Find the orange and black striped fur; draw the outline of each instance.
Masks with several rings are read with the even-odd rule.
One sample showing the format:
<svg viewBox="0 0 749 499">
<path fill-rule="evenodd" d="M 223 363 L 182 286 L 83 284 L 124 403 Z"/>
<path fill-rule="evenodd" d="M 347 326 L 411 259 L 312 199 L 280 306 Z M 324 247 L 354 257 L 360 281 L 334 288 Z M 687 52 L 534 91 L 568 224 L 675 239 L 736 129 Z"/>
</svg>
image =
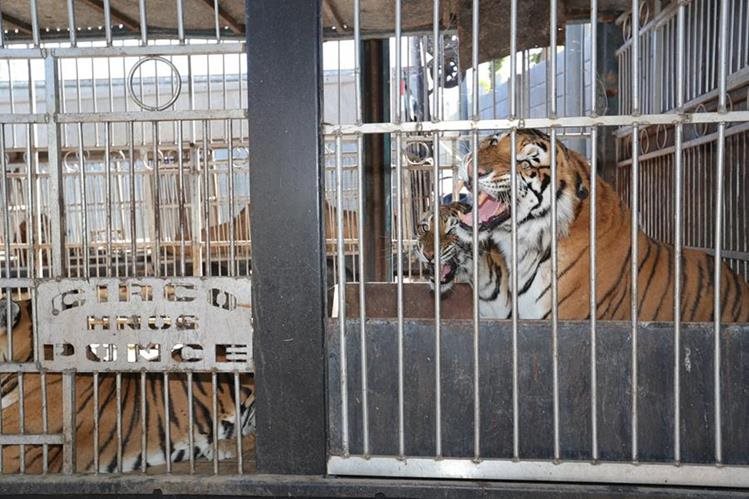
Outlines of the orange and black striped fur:
<svg viewBox="0 0 749 499">
<path fill-rule="evenodd" d="M 556 187 L 551 187 L 551 140 L 546 134 L 533 130 L 520 130 L 516 134 L 517 202 L 513 208 L 517 219 L 519 317 L 524 318 L 549 318 L 551 309 L 551 192 L 557 199 L 558 284 L 559 319 L 586 319 L 590 317 L 589 297 L 590 205 L 590 171 L 587 159 L 556 141 Z M 630 320 L 631 258 L 630 243 L 631 213 L 611 186 L 599 177 L 596 186 L 596 318 Z M 653 240 L 638 229 L 637 244 L 637 318 L 644 321 L 669 321 L 674 319 L 674 247 Z M 685 321 L 712 321 L 714 314 L 714 261 L 712 256 L 696 250 L 683 249 L 681 263 L 681 319 Z M 483 139 L 478 152 L 478 188 L 494 199 L 509 204 L 510 194 L 511 136 L 507 134 Z M 722 263 L 720 269 L 720 317 L 723 322 L 749 322 L 749 284 Z M 511 239 L 511 219 L 505 219 L 491 231 L 490 237 L 509 255 Z M 472 178 L 472 160 L 466 163 L 465 178 Z"/>
<path fill-rule="evenodd" d="M 439 210 L 440 280 L 440 291 L 442 295 L 451 289 L 455 282 L 465 282 L 473 285 L 473 242 L 466 242 L 457 235 L 459 231 L 470 231 L 461 220 L 471 211 L 471 206 L 457 202 L 449 204 L 440 206 Z M 478 277 L 479 313 L 482 318 L 506 319 L 511 317 L 512 307 L 509 273 L 504 256 L 498 246 L 488 238 L 479 244 Z M 433 214 L 431 210 L 423 215 L 417 227 L 417 254 L 426 267 L 430 284 L 434 290 L 434 243 L 435 227 Z"/>
<path fill-rule="evenodd" d="M 145 458 L 147 467 L 165 463 L 166 443 L 164 388 L 163 373 L 150 373 L 146 375 L 145 389 L 146 405 L 146 454 L 141 453 L 142 427 L 140 373 L 122 373 L 121 379 L 122 470 L 126 472 L 140 469 Z M 191 453 L 198 459 L 213 457 L 212 379 L 210 374 L 196 373 L 193 377 L 193 447 L 189 448 L 187 379 L 185 374 L 172 374 L 168 382 L 171 462 L 188 461 Z M 114 472 L 118 470 L 118 447 L 116 374 L 102 373 L 99 377 L 98 402 L 98 426 L 99 472 Z M 94 388 L 92 374 L 77 374 L 75 380 L 76 395 L 75 472 L 94 471 Z M 236 452 L 235 388 L 233 375 L 218 374 L 217 378 L 218 440 L 220 459 L 233 457 Z M 32 343 L 31 302 L 19 301 L 13 312 L 13 362 L 33 361 Z M 26 373 L 23 380 L 24 408 L 24 433 L 43 433 L 41 376 L 35 373 Z M 3 395 L 2 434 L 17 434 L 21 431 L 18 390 L 18 377 L 15 373 L 2 375 Z M 47 373 L 46 378 L 47 417 L 49 434 L 61 434 L 63 430 L 62 379 L 60 373 Z M 239 386 L 240 427 L 242 436 L 254 433 L 254 378 L 248 374 L 241 374 Z M 8 445 L 2 448 L 2 473 L 20 472 L 20 446 Z M 39 473 L 42 469 L 43 447 L 27 445 L 25 449 L 25 473 Z M 63 463 L 63 446 L 51 445 L 48 451 L 48 471 L 60 471 Z M 7 337 L 4 321 L 0 330 L 0 350 L 3 354 L 2 360 L 7 361 Z M 0 307 L 5 308 L 4 298 Z"/>
</svg>

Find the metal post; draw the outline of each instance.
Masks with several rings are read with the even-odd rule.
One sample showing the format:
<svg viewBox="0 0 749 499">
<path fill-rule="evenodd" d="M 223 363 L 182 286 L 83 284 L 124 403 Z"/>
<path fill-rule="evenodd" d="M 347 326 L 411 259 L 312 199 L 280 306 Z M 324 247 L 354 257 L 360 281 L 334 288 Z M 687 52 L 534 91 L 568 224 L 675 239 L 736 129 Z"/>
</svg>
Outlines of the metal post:
<svg viewBox="0 0 749 499">
<path fill-rule="evenodd" d="M 62 252 L 64 241 L 63 221 L 65 216 L 61 167 L 60 140 L 60 131 L 55 119 L 59 111 L 58 88 L 59 82 L 57 60 L 53 57 L 48 55 L 44 60 L 47 121 L 47 135 L 49 182 L 49 211 L 51 227 L 50 239 L 52 260 L 51 265 L 51 277 L 62 277 Z"/>
<path fill-rule="evenodd" d="M 367 134 L 363 139 L 363 148 L 360 165 L 363 169 L 364 179 L 364 253 L 370 256 L 365 259 L 366 273 L 361 280 L 385 282 L 392 281 L 391 258 L 390 195 L 391 190 L 390 171 L 390 137 L 386 134 Z M 364 122 L 389 122 L 389 44 L 381 40 L 367 40 L 362 43 L 362 93 L 362 118 Z"/>
<path fill-rule="evenodd" d="M 252 274 L 253 312 L 255 316 L 254 347 L 258 400 L 266 401 L 257 408 L 257 470 L 261 473 L 323 474 L 326 469 L 326 426 L 324 376 L 324 266 L 321 187 L 323 180 L 322 148 L 320 132 L 322 87 L 320 2 L 304 0 L 247 0 L 248 95 L 254 107 L 249 120 L 250 162 L 250 196 L 253 201 L 251 221 L 253 248 Z M 295 192 L 294 196 L 285 195 L 289 188 Z M 281 25 L 287 28 L 282 32 L 276 28 Z"/>
</svg>

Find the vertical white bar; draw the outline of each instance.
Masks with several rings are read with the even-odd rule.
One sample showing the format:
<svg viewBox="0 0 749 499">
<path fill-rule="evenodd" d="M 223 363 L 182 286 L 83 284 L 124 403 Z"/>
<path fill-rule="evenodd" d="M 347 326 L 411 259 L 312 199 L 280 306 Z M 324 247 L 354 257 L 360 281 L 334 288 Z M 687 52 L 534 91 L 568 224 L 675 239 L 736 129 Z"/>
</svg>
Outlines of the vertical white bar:
<svg viewBox="0 0 749 499">
<path fill-rule="evenodd" d="M 120 474 L 122 472 L 123 450 L 122 416 L 122 395 L 121 391 L 122 385 L 122 373 L 116 373 L 115 378 L 116 427 L 117 439 L 116 445 L 117 465 L 117 469 Z M 141 419 L 145 418 L 144 412 L 141 412 Z M 142 388 L 141 390 L 141 397 L 144 396 Z M 145 463 L 145 453 L 143 456 L 143 460 Z"/>
<path fill-rule="evenodd" d="M 472 277 L 474 285 L 472 289 L 473 297 L 472 317 L 473 321 L 473 383 L 474 437 L 474 460 L 478 461 L 481 455 L 480 424 L 481 415 L 480 392 L 479 345 L 480 336 L 479 313 L 479 282 L 478 277 L 479 247 L 478 228 L 479 224 L 478 193 L 479 150 L 478 130 L 474 130 L 472 137 L 473 141 L 472 148 L 474 152 L 474 162 L 472 188 L 472 194 L 474 201 L 474 208 L 472 212 Z M 472 33 L 473 105 L 473 118 L 476 123 L 481 120 L 479 101 L 480 97 L 478 72 L 479 68 L 479 0 L 473 0 L 472 9 Z M 435 265 L 435 273 L 439 273 L 440 266 Z"/>
<path fill-rule="evenodd" d="M 558 265 L 557 258 L 557 199 L 556 195 L 557 187 L 557 129 L 551 128 L 551 153 L 550 157 L 551 173 L 551 185 L 550 189 L 551 203 L 551 304 L 552 345 L 553 409 L 554 453 L 554 459 L 558 461 L 561 457 L 560 451 L 559 402 L 559 367 L 558 334 L 558 294 L 557 269 Z"/>
<path fill-rule="evenodd" d="M 365 283 L 366 279 L 365 268 L 364 231 L 364 169 L 362 153 L 362 139 L 360 135 L 357 139 L 358 165 L 357 175 L 358 187 L 358 233 L 359 307 L 359 315 L 361 370 L 361 392 L 363 453 L 366 457 L 369 453 L 369 423 L 368 390 L 366 331 L 365 325 L 366 319 L 366 308 Z M 354 0 L 354 18 L 355 74 L 359 77 L 361 69 L 361 0 Z M 357 106 L 356 110 L 357 124 L 361 124 L 363 117 L 360 95 L 357 99 Z M 339 223 L 338 228 L 339 234 L 344 234 L 343 225 Z M 342 214 L 344 205 L 338 204 L 338 213 Z M 342 275 L 345 271 L 345 266 L 340 266 L 339 271 Z M 361 82 L 357 80 L 356 87 L 359 92 Z"/>
<path fill-rule="evenodd" d="M 631 115 L 640 115 L 640 73 L 639 69 L 640 45 L 639 4 L 640 0 L 632 0 L 631 28 L 632 32 L 631 53 Z"/>
<path fill-rule="evenodd" d="M 243 474 L 242 426 L 240 392 L 240 376 L 238 372 L 235 372 L 233 378 L 234 382 L 235 426 L 237 457 L 237 470 L 239 474 Z"/>
<path fill-rule="evenodd" d="M 71 46 L 75 47 L 77 45 L 76 26 L 75 9 L 74 4 L 74 0 L 67 0 L 68 27 L 69 33 L 69 37 Z"/>
<path fill-rule="evenodd" d="M 338 279 L 338 306 L 340 362 L 341 419 L 342 445 L 344 456 L 348 455 L 349 451 L 348 406 L 347 354 L 345 325 L 346 317 L 346 300 L 345 293 L 346 285 L 344 235 L 342 230 L 343 224 L 343 191 L 342 144 L 342 139 L 340 133 L 336 138 L 336 213 L 337 241 Z M 360 307 L 365 306 L 361 302 Z"/>
<path fill-rule="evenodd" d="M 513 119 L 517 118 L 517 32 L 517 0 L 511 0 L 510 25 L 510 82 L 510 114 L 509 118 Z M 493 72 L 492 79 L 494 81 L 495 75 Z M 516 269 L 512 268 L 513 274 Z"/>
<path fill-rule="evenodd" d="M 213 474 L 218 475 L 218 466 L 219 448 L 218 443 L 219 429 L 218 420 L 219 416 L 218 412 L 217 389 L 217 374 L 214 370 L 211 374 L 212 413 L 211 411 L 212 421 L 212 436 L 213 458 Z"/>
<path fill-rule="evenodd" d="M 639 182 L 639 126 L 634 124 L 632 134 L 631 192 L 631 223 L 631 271 L 630 275 L 631 287 L 630 303 L 631 325 L 631 427 L 632 431 L 631 440 L 632 461 L 638 461 L 638 369 L 637 348 L 638 332 L 637 328 L 638 304 L 638 242 Z"/>
<path fill-rule="evenodd" d="M 148 419 L 148 415 L 146 393 L 146 387 L 147 381 L 146 372 L 142 371 L 140 374 L 140 402 L 141 424 L 141 472 L 145 474 L 148 464 L 148 443 L 147 439 Z"/>
<path fill-rule="evenodd" d="M 441 287 L 440 277 L 441 259 L 439 225 L 441 195 L 439 177 L 440 170 L 439 143 L 439 132 L 433 132 L 433 161 L 434 197 L 433 211 L 434 229 L 433 267 L 434 289 L 435 352 L 435 454 L 438 458 L 442 456 L 442 443 L 441 436 L 442 432 L 441 407 L 441 320 Z"/>
<path fill-rule="evenodd" d="M 48 426 L 48 408 L 47 395 L 46 372 L 42 370 L 40 374 L 41 393 L 42 399 L 41 403 L 42 419 L 42 429 L 44 434 L 48 434 L 49 429 Z M 43 469 L 43 474 L 48 473 L 48 451 L 49 449 L 48 444 L 44 444 L 42 449 Z"/>
<path fill-rule="evenodd" d="M 680 406 L 681 397 L 680 388 L 681 325 L 681 284 L 682 232 L 682 203 L 683 181 L 682 177 L 683 161 L 683 125 L 679 122 L 675 128 L 674 187 L 674 331 L 674 432 L 674 461 L 678 464 L 681 460 L 681 429 Z M 679 4 L 677 16 L 676 93 L 676 108 L 679 113 L 683 113 L 684 99 L 685 28 L 685 4 Z"/>
<path fill-rule="evenodd" d="M 99 396 L 99 373 L 94 371 L 93 376 L 93 458 L 94 474 L 99 474 Z"/>
<path fill-rule="evenodd" d="M 722 247 L 723 178 L 725 162 L 725 121 L 718 124 L 715 206 L 715 225 L 714 292 L 714 405 L 715 419 L 714 426 L 715 460 L 717 464 L 722 463 L 722 415 L 720 329 L 722 309 L 720 291 L 721 287 Z M 729 0 L 720 0 L 720 39 L 718 95 L 719 99 L 718 112 L 723 113 L 727 111 L 727 105 L 728 25 Z"/>
<path fill-rule="evenodd" d="M 166 473 L 171 473 L 171 454 L 172 456 L 171 445 L 170 399 L 169 392 L 169 373 L 164 371 L 163 377 L 164 414 L 165 452 Z"/>
<path fill-rule="evenodd" d="M 194 474 L 195 470 L 194 433 L 194 419 L 193 396 L 193 371 L 187 371 L 187 387 L 188 409 L 188 426 L 189 464 L 190 474 Z"/>
<path fill-rule="evenodd" d="M 19 371 L 17 374 L 18 406 L 19 428 L 20 435 L 25 434 L 25 401 L 24 378 L 23 372 Z M 19 451 L 19 465 L 20 473 L 22 474 L 26 472 L 26 446 L 21 443 Z"/>
<path fill-rule="evenodd" d="M 397 274 L 397 302 L 398 374 L 398 440 L 399 458 L 403 458 L 405 454 L 404 375 L 404 323 L 403 300 L 403 208 L 402 151 L 402 133 L 397 131 L 396 138 L 396 194 L 395 213 L 397 228 L 396 254 Z M 402 122 L 402 104 L 400 92 L 402 81 L 401 52 L 402 23 L 401 14 L 401 0 L 395 0 L 395 62 L 397 102 L 395 109 L 395 123 L 399 126 Z"/>
<path fill-rule="evenodd" d="M 82 236 L 81 240 L 83 248 L 83 256 L 84 264 L 83 269 L 85 278 L 89 278 L 90 272 L 89 265 L 90 261 L 89 248 L 89 237 L 87 212 L 88 207 L 85 166 L 84 151 L 83 124 L 78 122 L 78 132 L 79 178 L 81 193 L 81 218 Z"/>
<path fill-rule="evenodd" d="M 441 53 L 440 23 L 440 0 L 433 0 L 433 44 L 432 51 L 433 61 L 432 76 L 433 82 L 432 105 L 431 115 L 433 122 L 441 118 L 439 114 L 440 107 L 439 106 L 439 71 L 441 58 L 439 54 Z M 473 79 L 478 78 L 474 72 Z"/>
<path fill-rule="evenodd" d="M 180 254 L 180 275 L 184 277 L 186 272 L 185 263 L 185 228 L 186 224 L 185 209 L 185 196 L 183 146 L 183 121 L 177 121 L 177 145 L 178 175 L 178 188 L 179 222 Z"/>
<path fill-rule="evenodd" d="M 59 88 L 57 60 L 52 55 L 47 55 L 44 60 L 45 74 L 45 93 L 46 111 L 48 119 L 47 126 L 47 138 L 49 178 L 48 182 L 49 214 L 52 233 L 50 238 L 51 246 L 51 277 L 62 277 L 62 232 L 60 228 L 64 215 L 61 199 L 61 190 L 62 182 L 60 148 L 60 133 L 59 126 L 55 121 L 55 117 L 59 110 L 58 88 Z M 1 134 L 4 140 L 4 133 L 0 133 Z"/>
<path fill-rule="evenodd" d="M 211 248 L 210 217 L 210 170 L 209 149 L 210 139 L 209 128 L 210 126 L 208 120 L 203 120 L 203 161 L 202 165 L 203 169 L 203 195 L 202 199 L 203 215 L 204 218 L 203 223 L 205 239 L 205 259 L 206 275 L 211 277 L 212 273 L 211 265 L 212 261 Z"/>
<path fill-rule="evenodd" d="M 631 198 L 631 302 L 631 383 L 631 455 L 632 461 L 638 461 L 638 390 L 637 333 L 638 282 L 638 254 L 639 178 L 639 126 L 634 124 L 632 134 Z M 631 85 L 632 115 L 640 115 L 640 106 L 639 89 L 640 81 L 639 60 L 640 54 L 639 39 L 640 35 L 639 14 L 639 0 L 632 0 L 632 58 Z"/>
<path fill-rule="evenodd" d="M 73 474 L 76 470 L 75 462 L 76 456 L 75 442 L 76 440 L 76 415 L 75 392 L 75 372 L 68 371 L 62 374 L 62 392 L 63 441 L 63 473 L 68 474 Z"/>
<path fill-rule="evenodd" d="M 234 160 L 233 156 L 234 152 L 233 133 L 233 120 L 228 120 L 228 137 L 225 139 L 229 142 L 228 167 L 229 209 L 230 227 L 230 235 L 229 240 L 230 244 L 229 253 L 229 276 L 234 277 L 236 273 L 237 264 L 236 260 L 235 213 L 235 203 Z"/>
<path fill-rule="evenodd" d="M 220 18 L 219 13 L 219 0 L 214 0 L 214 18 L 215 32 L 216 42 L 220 42 L 221 40 Z"/>
<path fill-rule="evenodd" d="M 147 19 L 146 0 L 139 0 L 139 16 L 141 35 L 141 45 L 147 45 L 148 41 Z"/>
<path fill-rule="evenodd" d="M 153 207 L 155 239 L 155 244 L 152 255 L 155 273 L 155 277 L 161 277 L 161 183 L 159 161 L 159 126 L 157 121 L 152 121 L 153 142 L 152 146 L 154 185 L 155 189 L 154 194 Z"/>
<path fill-rule="evenodd" d="M 520 456 L 519 449 L 519 391 L 518 360 L 518 321 L 519 317 L 518 296 L 518 258 L 517 209 L 511 209 L 512 239 L 511 244 L 512 248 L 511 257 L 512 321 L 512 384 L 513 428 L 513 459 L 518 460 Z M 515 208 L 517 204 L 517 160 L 516 156 L 517 140 L 516 129 L 511 129 L 511 140 L 510 170 L 511 178 L 511 207 Z M 515 36 L 513 31 L 513 40 Z"/>
<path fill-rule="evenodd" d="M 30 13 L 31 17 L 32 33 L 33 43 L 35 47 L 39 47 L 40 41 L 40 37 L 38 17 L 37 0 L 30 0 Z"/>
<path fill-rule="evenodd" d="M 135 140 L 134 131 L 134 122 L 130 120 L 129 125 L 128 143 L 129 147 L 129 161 L 130 173 L 129 177 L 130 183 L 130 227 L 131 249 L 131 266 L 132 264 L 131 276 L 134 277 L 137 275 L 137 238 L 136 221 L 135 180 L 136 173 L 135 168 L 135 155 L 134 144 Z"/>
<path fill-rule="evenodd" d="M 547 61 L 549 66 L 548 89 L 548 107 L 550 117 L 556 118 L 557 112 L 557 49 L 557 35 L 556 31 L 557 21 L 557 0 L 550 0 L 550 47 L 547 53 L 550 54 Z"/>
<path fill-rule="evenodd" d="M 597 251 L 596 244 L 596 227 L 597 215 L 596 211 L 597 189 L 597 149 L 598 128 L 593 126 L 591 132 L 590 208 L 590 246 L 589 250 L 590 262 L 590 342 L 591 346 L 590 355 L 591 401 L 591 452 L 593 461 L 598 461 L 598 456 L 597 367 L 597 344 L 596 321 L 597 317 L 596 258 Z M 597 115 L 596 103 L 597 99 L 597 35 L 598 13 L 597 0 L 591 0 L 591 47 L 590 58 L 591 62 L 590 79 L 590 113 L 592 117 Z"/>
<path fill-rule="evenodd" d="M 105 31 L 105 38 L 107 47 L 112 45 L 112 24 L 111 11 L 110 0 L 103 0 L 104 25 Z"/>
<path fill-rule="evenodd" d="M 112 175 L 111 164 L 111 136 L 112 130 L 111 123 L 108 122 L 104 124 L 105 128 L 105 146 L 104 155 L 105 177 L 105 187 L 106 191 L 105 198 L 106 221 L 107 231 L 106 235 L 107 261 L 107 266 L 106 273 L 107 277 L 112 277 L 112 206 L 114 198 L 113 196 L 111 179 Z"/>
<path fill-rule="evenodd" d="M 184 20 L 184 0 L 176 0 L 176 9 L 178 28 L 178 39 L 181 45 L 185 43 Z"/>
<path fill-rule="evenodd" d="M 5 278 L 11 278 L 11 258 L 6 256 L 11 254 L 11 250 L 10 243 L 11 239 L 10 216 L 10 210 L 6 207 L 3 211 L 4 254 L 5 254 L 4 262 Z M 4 201 L 8 199 L 8 171 L 6 159 L 5 136 L 5 125 L 0 122 L 0 166 L 2 166 L 2 183 L 0 186 L 0 192 Z M 12 361 L 13 359 L 13 334 L 6 334 L 7 344 L 7 358 Z M 12 323 L 13 319 L 12 314 L 6 312 L 6 322 L 4 326 L 6 331 L 12 331 Z M 11 310 L 11 292 L 5 292 L 5 304 L 6 310 Z"/>
</svg>

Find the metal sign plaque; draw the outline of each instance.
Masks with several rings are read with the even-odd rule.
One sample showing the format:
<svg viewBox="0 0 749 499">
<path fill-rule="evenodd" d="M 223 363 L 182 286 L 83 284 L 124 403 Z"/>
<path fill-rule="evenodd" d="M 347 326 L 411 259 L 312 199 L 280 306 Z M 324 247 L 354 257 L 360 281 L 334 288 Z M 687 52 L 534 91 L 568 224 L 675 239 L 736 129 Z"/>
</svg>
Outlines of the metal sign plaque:
<svg viewBox="0 0 749 499">
<path fill-rule="evenodd" d="M 252 328 L 250 280 L 223 277 L 211 278 L 180 277 L 176 278 L 106 279 L 47 281 L 37 287 L 38 340 L 42 346 L 41 364 L 51 370 L 75 369 L 79 371 L 144 371 L 187 370 L 250 371 L 254 369 L 252 358 Z"/>
</svg>

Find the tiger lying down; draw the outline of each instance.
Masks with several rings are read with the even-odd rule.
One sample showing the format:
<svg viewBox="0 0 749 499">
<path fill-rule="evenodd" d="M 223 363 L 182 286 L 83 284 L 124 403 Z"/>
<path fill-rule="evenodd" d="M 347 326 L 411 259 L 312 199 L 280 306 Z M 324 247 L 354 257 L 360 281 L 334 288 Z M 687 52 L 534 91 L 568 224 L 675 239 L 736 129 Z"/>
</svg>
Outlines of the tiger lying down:
<svg viewBox="0 0 749 499">
<path fill-rule="evenodd" d="M 557 185 L 552 188 L 550 162 L 551 139 L 535 129 L 516 132 L 517 196 L 514 208 L 517 221 L 518 261 L 518 319 L 548 319 L 551 314 L 551 194 L 557 199 L 558 299 L 558 318 L 565 320 L 590 319 L 590 246 L 590 169 L 586 159 L 557 141 L 556 146 Z M 480 144 L 478 155 L 479 225 L 479 312 L 482 317 L 505 319 L 512 315 L 510 261 L 512 248 L 511 195 L 511 138 L 507 135 L 485 138 Z M 631 253 L 630 246 L 631 213 L 608 183 L 598 177 L 596 187 L 596 318 L 603 320 L 630 320 Z M 454 203 L 441 206 L 438 227 L 440 238 L 440 265 L 433 261 L 435 227 L 431 211 L 425 215 L 419 226 L 418 254 L 432 274 L 439 268 L 442 293 L 448 291 L 454 282 L 472 282 L 472 215 L 470 206 Z M 643 321 L 672 321 L 674 309 L 674 248 L 650 238 L 638 229 L 637 319 Z M 712 321 L 714 312 L 714 259 L 708 253 L 683 248 L 680 306 L 682 321 Z M 749 322 L 749 284 L 723 263 L 721 267 L 720 316 L 722 322 Z M 465 162 L 463 177 L 470 187 L 474 160 L 473 156 Z"/>
<path fill-rule="evenodd" d="M 170 457 L 172 462 L 188 461 L 191 453 L 196 459 L 213 459 L 213 438 L 218 438 L 219 459 L 231 459 L 236 453 L 235 387 L 232 374 L 217 374 L 218 434 L 214 436 L 212 412 L 212 382 L 210 373 L 194 373 L 192 386 L 193 404 L 193 445 L 191 449 L 189 437 L 188 387 L 185 375 L 174 374 L 169 378 Z M 144 460 L 147 467 L 165 463 L 166 447 L 164 388 L 164 377 L 160 374 L 147 374 L 145 387 L 146 407 L 146 454 L 141 453 L 143 415 L 141 411 L 141 381 L 139 373 L 122 373 L 121 389 L 122 471 L 140 470 Z M 33 362 L 33 342 L 31 304 L 29 300 L 11 301 L 11 310 L 7 310 L 4 297 L 0 302 L 0 362 Z M 113 472 L 118 470 L 117 391 L 115 374 L 100 374 L 98 395 L 99 472 Z M 76 374 L 76 472 L 94 471 L 94 390 L 92 374 Z M 23 381 L 24 405 L 23 432 L 33 434 L 43 433 L 41 380 L 39 374 L 26 374 Z M 2 396 L 2 434 L 19 434 L 21 429 L 20 422 L 18 376 L 14 374 L 0 374 L 0 388 Z M 62 379 L 60 374 L 50 372 L 46 377 L 47 394 L 48 434 L 59 434 L 63 432 Z M 253 376 L 242 374 L 239 385 L 239 424 L 243 437 L 255 432 L 255 388 Z M 20 445 L 2 446 L 2 473 L 16 473 L 20 471 Z M 42 470 L 43 456 L 42 445 L 27 445 L 24 452 L 26 473 L 38 473 Z M 62 445 L 49 446 L 48 465 L 51 472 L 60 471 L 63 463 Z M 13 357 L 7 355 L 6 313 L 12 315 Z"/>
</svg>

